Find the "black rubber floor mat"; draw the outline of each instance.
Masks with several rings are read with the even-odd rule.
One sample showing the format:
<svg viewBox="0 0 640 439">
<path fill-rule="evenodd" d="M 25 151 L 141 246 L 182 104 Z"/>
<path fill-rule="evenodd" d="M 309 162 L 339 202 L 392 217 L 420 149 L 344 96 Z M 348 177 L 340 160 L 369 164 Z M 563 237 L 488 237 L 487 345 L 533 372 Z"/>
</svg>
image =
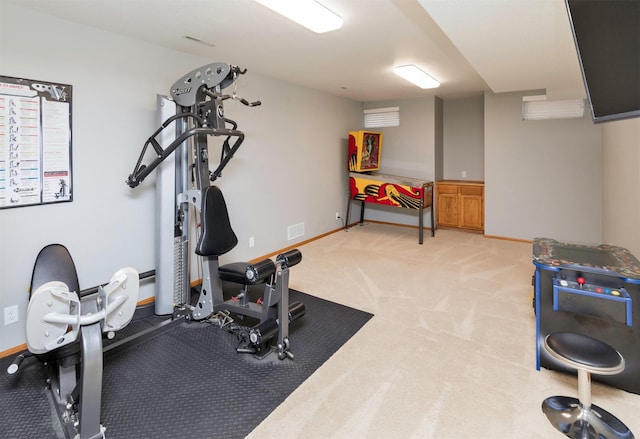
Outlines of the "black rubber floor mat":
<svg viewBox="0 0 640 439">
<path fill-rule="evenodd" d="M 236 354 L 237 339 L 233 334 L 209 324 L 196 322 L 180 324 L 146 341 L 105 356 L 103 383 L 102 424 L 107 427 L 106 436 L 111 439 L 148 438 L 244 438 L 294 390 L 328 359 L 371 318 L 371 314 L 292 290 L 290 301 L 303 301 L 307 311 L 303 318 L 293 323 L 290 329 L 291 350 L 295 356 L 294 360 L 279 360 L 274 353 L 260 361 L 249 354 Z M 0 420 L 0 438 L 59 438 L 61 431 L 46 393 L 41 367 L 35 359 L 27 359 L 16 376 L 9 376 L 5 372 L 12 358 L 0 359 L 0 400 L 3 410 Z"/>
</svg>

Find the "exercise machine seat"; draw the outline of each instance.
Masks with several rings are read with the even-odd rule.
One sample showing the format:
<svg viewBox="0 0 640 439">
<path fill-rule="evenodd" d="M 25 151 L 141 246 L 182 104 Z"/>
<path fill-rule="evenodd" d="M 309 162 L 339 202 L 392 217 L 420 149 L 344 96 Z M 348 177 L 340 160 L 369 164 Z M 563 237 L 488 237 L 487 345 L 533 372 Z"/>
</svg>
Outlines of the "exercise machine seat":
<svg viewBox="0 0 640 439">
<path fill-rule="evenodd" d="M 255 264 L 251 264 L 246 262 L 238 262 L 226 264 L 219 267 L 218 271 L 219 275 L 222 280 L 228 281 L 244 285 L 251 285 L 268 282 L 272 276 L 276 273 L 276 264 L 270 259 L 265 259 Z"/>
<path fill-rule="evenodd" d="M 30 287 L 30 292 L 33 292 L 42 285 L 52 280 L 57 280 L 63 282 L 68 286 L 70 291 L 73 291 L 79 294 L 79 285 L 76 268 L 72 258 L 67 248 L 60 244 L 51 244 L 44 247 L 37 256 L 32 275 Z"/>
<path fill-rule="evenodd" d="M 542 410 L 553 426 L 568 437 L 576 439 L 592 438 L 603 439 L 630 439 L 634 438 L 633 434 L 620 420 L 600 407 L 591 404 L 591 374 L 608 375 L 614 375 L 622 372 L 625 367 L 625 360 L 618 351 L 608 344 L 596 339 L 585 335 L 569 332 L 559 332 L 547 335 L 544 341 L 544 347 L 550 355 L 563 365 L 577 370 L 578 380 L 578 399 L 564 396 L 553 396 L 545 399 L 542 404 Z"/>
<path fill-rule="evenodd" d="M 195 253 L 201 256 L 219 256 L 226 253 L 232 249 L 237 245 L 238 240 L 231 226 L 225 201 L 221 190 L 216 186 L 209 186 L 204 189 L 202 196 L 201 221 L 201 234 L 196 246 Z"/>
<path fill-rule="evenodd" d="M 42 285 L 53 280 L 64 282 L 71 292 L 75 292 L 80 295 L 79 283 L 75 264 L 67 248 L 61 244 L 51 244 L 44 247 L 37 255 L 32 274 L 30 286 L 30 296 L 34 292 Z M 63 365 L 67 365 L 79 362 L 80 358 L 80 342 L 75 342 L 70 344 L 46 353 L 38 354 L 34 354 L 38 359 L 44 362 L 54 360 L 61 361 Z"/>
</svg>

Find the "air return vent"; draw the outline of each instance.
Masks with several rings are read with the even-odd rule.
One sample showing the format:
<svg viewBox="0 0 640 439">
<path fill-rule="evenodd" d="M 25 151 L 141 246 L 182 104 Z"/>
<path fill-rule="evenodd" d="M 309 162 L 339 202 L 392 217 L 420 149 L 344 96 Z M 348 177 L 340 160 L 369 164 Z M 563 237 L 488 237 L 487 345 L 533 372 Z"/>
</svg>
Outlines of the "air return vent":
<svg viewBox="0 0 640 439">
<path fill-rule="evenodd" d="M 304 222 L 302 222 L 290 226 L 288 227 L 287 232 L 288 240 L 290 240 L 303 236 L 305 233 L 305 229 Z"/>
</svg>

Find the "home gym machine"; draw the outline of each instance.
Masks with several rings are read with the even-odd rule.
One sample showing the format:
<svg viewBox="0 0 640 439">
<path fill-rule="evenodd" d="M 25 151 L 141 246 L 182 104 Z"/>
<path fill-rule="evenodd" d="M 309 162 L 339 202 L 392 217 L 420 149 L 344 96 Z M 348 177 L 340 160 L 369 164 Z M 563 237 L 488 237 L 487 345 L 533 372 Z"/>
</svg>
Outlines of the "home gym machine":
<svg viewBox="0 0 640 439">
<path fill-rule="evenodd" d="M 125 327 L 131 320 L 135 311 L 139 288 L 139 276 L 136 270 L 128 267 L 118 270 L 107 285 L 98 287 L 96 293 L 81 295 L 75 265 L 67 249 L 58 243 L 43 248 L 37 256 L 32 275 L 29 303 L 26 318 L 26 337 L 29 352 L 44 364 L 47 384 L 50 390 L 66 438 L 91 439 L 104 438 L 106 428 L 100 424 L 103 365 L 103 353 L 102 332 L 111 339 L 115 336 L 115 332 Z M 15 374 L 26 355 L 21 353 L 8 369 L 8 373 Z"/>
<path fill-rule="evenodd" d="M 219 266 L 219 257 L 233 249 L 238 241 L 231 227 L 225 201 L 220 189 L 210 184 L 220 178 L 224 169 L 244 141 L 244 133 L 238 130 L 236 122 L 225 117 L 223 103 L 227 99 L 236 100 L 249 107 L 260 106 L 260 102 L 249 102 L 237 95 L 237 79 L 247 71 L 230 64 L 213 63 L 194 70 L 180 78 L 170 89 L 171 98 L 158 96 L 160 127 L 145 143 L 133 171 L 125 182 L 133 189 L 156 169 L 157 220 L 156 225 L 156 315 L 173 314 L 174 318 L 214 322 L 235 332 L 240 338 L 239 352 L 250 352 L 261 357 L 275 349 L 280 359 L 294 358 L 289 349 L 288 324 L 304 315 L 306 307 L 300 302 L 289 304 L 288 276 L 290 267 L 300 262 L 302 254 L 296 249 L 279 255 L 275 262 L 269 259 L 253 264 L 241 262 Z M 192 251 L 201 258 L 202 284 L 196 301 L 191 299 Z M 222 139 L 220 160 L 214 171 L 209 168 L 209 149 L 213 139 Z M 242 320 L 245 316 L 259 321 L 255 327 L 248 328 L 232 324 L 231 312 Z M 240 286 L 237 294 L 226 300 L 223 295 L 223 281 Z M 262 297 L 255 301 L 250 301 L 249 292 L 252 285 L 263 285 Z M 191 244 L 192 226 L 199 236 L 196 245 Z M 223 94 L 223 90 L 232 85 L 233 94 Z M 277 344 L 271 347 L 271 340 L 277 337 Z"/>
</svg>

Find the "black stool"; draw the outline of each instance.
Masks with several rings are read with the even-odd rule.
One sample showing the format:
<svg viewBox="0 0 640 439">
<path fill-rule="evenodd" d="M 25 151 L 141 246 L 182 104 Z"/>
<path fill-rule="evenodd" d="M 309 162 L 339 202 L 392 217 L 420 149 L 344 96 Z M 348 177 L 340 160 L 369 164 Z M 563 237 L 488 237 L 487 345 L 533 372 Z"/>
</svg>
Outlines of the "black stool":
<svg viewBox="0 0 640 439">
<path fill-rule="evenodd" d="M 544 342 L 545 348 L 550 355 L 563 364 L 576 369 L 578 374 L 578 399 L 561 396 L 555 396 L 545 399 L 542 405 L 542 410 L 555 428 L 570 438 L 579 439 L 606 439 L 621 438 L 630 439 L 635 438 L 630 430 L 616 417 L 599 407 L 591 404 L 591 373 L 603 375 L 614 375 L 622 372 L 625 367 L 624 359 L 612 346 L 588 336 L 568 332 L 552 333 L 546 337 Z"/>
</svg>

